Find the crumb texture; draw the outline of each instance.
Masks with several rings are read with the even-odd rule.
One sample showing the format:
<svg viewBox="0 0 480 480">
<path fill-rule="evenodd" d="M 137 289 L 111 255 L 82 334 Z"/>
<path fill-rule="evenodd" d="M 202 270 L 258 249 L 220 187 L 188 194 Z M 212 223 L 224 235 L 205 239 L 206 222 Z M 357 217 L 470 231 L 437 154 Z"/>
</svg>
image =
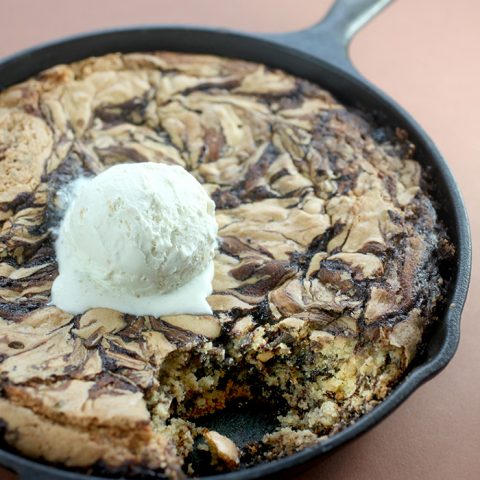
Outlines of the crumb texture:
<svg viewBox="0 0 480 480">
<path fill-rule="evenodd" d="M 53 68 L 0 93 L 0 371 L 2 387 L 0 410 L 5 441 L 24 455 L 69 467 L 95 469 L 128 475 L 154 471 L 174 479 L 207 471 L 193 458 L 201 453 L 212 471 L 229 470 L 294 453 L 344 428 L 384 399 L 412 361 L 443 292 L 438 260 L 451 251 L 426 188 L 424 176 L 405 132 L 376 125 L 366 114 L 345 107 L 326 91 L 308 82 L 258 64 L 210 56 L 160 52 L 107 55 Z M 115 163 L 148 161 L 179 165 L 192 172 L 215 202 L 220 246 L 215 258 L 214 291 L 209 300 L 214 316 L 135 317 L 106 309 L 95 309 L 74 317 L 48 304 L 52 282 L 58 273 L 52 242 L 62 214 L 57 192 L 78 176 L 94 176 Z M 240 447 L 222 433 L 195 425 L 196 418 L 222 409 L 234 400 L 259 399 L 272 405 L 277 428 L 256 441 Z"/>
</svg>

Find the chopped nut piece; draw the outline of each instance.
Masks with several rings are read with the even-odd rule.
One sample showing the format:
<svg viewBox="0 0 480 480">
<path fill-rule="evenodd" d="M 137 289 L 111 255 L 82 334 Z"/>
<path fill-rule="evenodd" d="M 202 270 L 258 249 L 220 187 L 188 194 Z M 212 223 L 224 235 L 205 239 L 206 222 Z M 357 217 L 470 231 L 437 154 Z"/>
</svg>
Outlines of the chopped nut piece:
<svg viewBox="0 0 480 480">
<path fill-rule="evenodd" d="M 230 469 L 238 468 L 240 461 L 240 457 L 238 447 L 228 438 L 214 431 L 207 431 L 204 435 L 213 456 L 213 461 L 217 463 L 224 463 L 227 468 Z"/>
</svg>

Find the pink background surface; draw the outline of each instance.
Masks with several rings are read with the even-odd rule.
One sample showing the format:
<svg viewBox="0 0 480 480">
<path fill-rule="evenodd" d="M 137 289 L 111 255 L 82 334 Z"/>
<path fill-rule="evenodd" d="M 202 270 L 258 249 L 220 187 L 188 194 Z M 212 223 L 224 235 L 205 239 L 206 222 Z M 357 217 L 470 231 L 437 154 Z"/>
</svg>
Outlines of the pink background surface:
<svg viewBox="0 0 480 480">
<path fill-rule="evenodd" d="M 364 75 L 387 92 L 409 111 L 429 133 L 449 162 L 462 190 L 470 214 L 475 254 L 478 250 L 480 230 L 480 124 L 479 120 L 480 98 L 480 3 L 476 0 L 397 0 L 356 37 L 351 48 L 352 60 Z M 478 294 L 480 271 L 477 263 L 474 267 L 469 297 L 462 320 L 462 339 L 457 355 L 444 372 L 419 390 L 393 414 L 372 431 L 314 465 L 299 478 L 330 480 L 412 479 L 433 480 L 453 479 L 466 480 L 480 479 L 480 298 Z M 0 0 L 0 57 L 47 40 L 79 32 L 114 26 L 160 23 L 211 25 L 253 31 L 288 31 L 308 26 L 321 17 L 331 2 L 323 0 L 247 0 L 235 1 L 209 0 L 83 0 L 77 2 L 61 0 Z M 14 476 L 0 469 L 0 479 L 13 480 Z"/>
</svg>

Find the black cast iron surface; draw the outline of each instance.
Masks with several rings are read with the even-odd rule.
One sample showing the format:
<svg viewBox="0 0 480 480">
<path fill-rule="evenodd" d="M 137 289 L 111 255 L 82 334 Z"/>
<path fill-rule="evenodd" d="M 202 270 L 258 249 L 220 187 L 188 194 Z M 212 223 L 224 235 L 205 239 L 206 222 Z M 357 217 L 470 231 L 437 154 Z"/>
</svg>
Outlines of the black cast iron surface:
<svg viewBox="0 0 480 480">
<path fill-rule="evenodd" d="M 402 403 L 415 389 L 441 371 L 453 357 L 459 341 L 461 312 L 466 298 L 471 268 L 471 246 L 469 226 L 464 204 L 456 183 L 446 163 L 433 143 L 413 118 L 392 100 L 364 79 L 355 69 L 348 58 L 347 49 L 349 41 L 358 29 L 383 8 L 391 0 L 338 0 L 323 21 L 304 31 L 275 35 L 252 35 L 227 31 L 180 27 L 166 27 L 152 26 L 94 33 L 67 39 L 19 53 L 0 62 L 0 90 L 34 75 L 42 70 L 61 63 L 69 63 L 91 56 L 117 52 L 166 50 L 211 54 L 254 61 L 281 69 L 319 84 L 348 105 L 360 106 L 364 109 L 381 113 L 385 124 L 401 127 L 409 133 L 409 138 L 417 145 L 417 160 L 429 169 L 435 186 L 435 197 L 441 207 L 441 217 L 456 248 L 456 257 L 449 273 L 450 285 L 446 305 L 434 327 L 423 354 L 389 396 L 379 405 L 352 425 L 317 445 L 285 458 L 251 468 L 207 478 L 218 480 L 238 480 L 262 478 L 275 474 L 277 478 L 288 469 L 289 479 L 302 464 L 328 452 L 370 429 Z M 22 480 L 82 480 L 99 478 L 59 469 L 30 460 L 8 451 L 0 451 L 0 463 L 18 473 Z M 234 431 L 239 442 L 250 437 L 256 427 L 259 435 L 270 427 L 264 414 L 259 422 L 252 422 L 252 412 L 247 408 L 246 412 L 226 417 L 221 415 L 204 420 L 222 432 Z"/>
</svg>

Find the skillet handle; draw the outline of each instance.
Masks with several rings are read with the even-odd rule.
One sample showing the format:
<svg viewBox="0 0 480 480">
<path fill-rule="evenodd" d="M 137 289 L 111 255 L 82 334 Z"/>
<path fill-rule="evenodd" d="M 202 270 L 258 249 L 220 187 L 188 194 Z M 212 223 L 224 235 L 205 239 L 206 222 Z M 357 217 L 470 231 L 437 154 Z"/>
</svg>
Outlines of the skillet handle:
<svg viewBox="0 0 480 480">
<path fill-rule="evenodd" d="M 359 73 L 353 65 L 348 54 L 348 47 L 351 39 L 361 28 L 389 4 L 392 0 L 336 0 L 327 15 L 319 22 L 304 30 L 280 34 L 268 35 L 269 39 L 274 40 L 285 45 L 289 46 L 326 61 L 338 67 L 356 77 L 360 77 Z"/>
</svg>

